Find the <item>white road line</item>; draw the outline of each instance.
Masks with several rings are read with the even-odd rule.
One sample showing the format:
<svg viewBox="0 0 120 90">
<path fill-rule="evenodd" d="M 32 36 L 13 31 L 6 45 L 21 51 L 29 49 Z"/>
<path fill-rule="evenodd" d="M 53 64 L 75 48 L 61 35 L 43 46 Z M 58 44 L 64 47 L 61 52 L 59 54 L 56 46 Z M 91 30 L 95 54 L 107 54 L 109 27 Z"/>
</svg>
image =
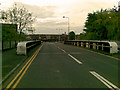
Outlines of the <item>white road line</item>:
<svg viewBox="0 0 120 90">
<path fill-rule="evenodd" d="M 59 47 L 57 48 L 59 49 L 66 53 L 67 52 Z"/>
<path fill-rule="evenodd" d="M 82 64 L 82 62 L 81 62 L 71 55 L 69 54 L 67 55 L 74 59 L 77 63 Z M 59 47 L 57 48 L 61 50 L 65 53 L 67 52 Z"/>
<path fill-rule="evenodd" d="M 74 59 L 74 60 L 80 64 L 82 64 L 82 62 L 81 62 L 71 55 L 69 53 L 68 56 L 69 56 Z"/>
<path fill-rule="evenodd" d="M 98 79 L 109 88 L 111 89 L 112 87 L 109 85 L 99 77 L 98 76 L 93 73 L 95 72 L 90 71 L 90 73 L 96 77 Z"/>
<path fill-rule="evenodd" d="M 104 78 L 94 71 L 90 71 L 90 73 L 96 77 L 98 79 L 109 88 L 113 90 L 113 89 L 120 90 L 117 86 L 114 85 L 106 79 Z"/>
<path fill-rule="evenodd" d="M 60 47 L 57 48 L 60 49 Z"/>
<path fill-rule="evenodd" d="M 66 52 L 66 51 L 62 49 L 61 49 L 65 54 Z"/>
<path fill-rule="evenodd" d="M 99 77 L 105 81 L 114 88 L 119 88 L 113 84 L 101 76 L 95 72 L 95 74 L 99 76 Z"/>
</svg>

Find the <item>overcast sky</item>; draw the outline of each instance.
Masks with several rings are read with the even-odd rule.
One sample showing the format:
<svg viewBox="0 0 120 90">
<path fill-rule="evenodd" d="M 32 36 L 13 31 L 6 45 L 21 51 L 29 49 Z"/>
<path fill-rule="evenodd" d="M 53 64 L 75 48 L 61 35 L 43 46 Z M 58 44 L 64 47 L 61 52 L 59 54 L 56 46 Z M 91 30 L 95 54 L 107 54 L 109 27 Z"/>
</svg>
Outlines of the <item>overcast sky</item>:
<svg viewBox="0 0 120 90">
<path fill-rule="evenodd" d="M 67 18 L 63 18 L 61 17 L 65 16 L 70 18 L 70 31 L 74 31 L 77 34 L 81 33 L 83 28 L 84 28 L 84 24 L 86 20 L 88 13 L 92 13 L 94 11 L 100 10 L 101 8 L 105 9 L 114 8 L 112 7 L 117 6 L 119 0 L 0 0 L 1 3 L 0 8 L 6 10 L 4 9 L 8 9 L 14 2 L 17 2 L 19 4 L 23 4 L 29 11 L 33 13 L 33 16 L 37 16 L 37 21 L 35 22 L 35 26 L 36 30 L 35 33 L 40 34 L 38 33 L 45 34 L 60 34 L 68 31 L 67 28 Z"/>
</svg>

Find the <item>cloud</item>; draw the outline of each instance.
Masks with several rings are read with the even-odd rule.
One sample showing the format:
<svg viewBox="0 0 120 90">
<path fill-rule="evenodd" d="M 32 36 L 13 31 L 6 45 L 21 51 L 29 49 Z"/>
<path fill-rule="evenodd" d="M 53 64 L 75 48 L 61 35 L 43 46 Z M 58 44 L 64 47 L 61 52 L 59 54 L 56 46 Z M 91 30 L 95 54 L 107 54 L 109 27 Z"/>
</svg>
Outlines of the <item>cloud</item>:
<svg viewBox="0 0 120 90">
<path fill-rule="evenodd" d="M 20 5 L 18 6 L 23 5 L 24 5 L 25 8 L 32 13 L 34 17 L 41 18 L 49 18 L 56 17 L 55 14 L 55 9 L 58 7 L 54 6 L 42 6 L 32 5 L 26 4 L 19 2 L 14 2 L 18 4 L 16 5 Z"/>
<path fill-rule="evenodd" d="M 40 21 L 36 22 L 36 26 L 41 26 L 45 27 L 43 26 L 47 27 L 45 26 L 50 27 L 55 27 L 53 28 L 57 27 L 55 28 L 59 27 L 63 27 L 67 25 L 67 22 L 65 21 L 52 20 L 46 20 L 42 21 L 38 20 Z"/>
<path fill-rule="evenodd" d="M 47 34 L 45 33 L 54 34 L 61 34 L 67 32 L 68 31 L 67 27 L 68 29 L 67 24 L 67 22 L 63 21 L 53 20 L 47 20 L 43 21 L 39 22 L 41 21 L 37 22 L 36 23 L 36 33 L 40 33 L 43 34 L 41 33 Z"/>
<path fill-rule="evenodd" d="M 40 0 L 32 1 L 30 0 L 28 3 L 28 0 L 20 0 L 21 2 L 22 1 L 25 8 L 26 8 L 31 12 L 33 13 L 33 16 L 37 16 L 37 21 L 35 25 L 36 29 L 36 33 L 60 33 L 67 32 L 68 30 L 68 28 L 67 23 L 68 23 L 67 19 L 63 19 L 62 16 L 64 15 L 68 17 L 69 17 L 70 21 L 70 29 L 76 33 L 78 33 L 82 32 L 83 28 L 84 28 L 84 24 L 86 20 L 88 13 L 92 13 L 94 11 L 100 10 L 101 8 L 106 9 L 112 8 L 115 5 L 117 5 L 119 0 L 67 0 L 50 0 L 52 1 L 46 0 Z M 6 1 L 4 7 L 8 6 L 7 5 L 7 0 Z M 55 29 L 62 29 L 61 32 L 58 32 L 60 31 Z M 20 2 L 16 2 L 19 4 L 20 4 Z M 14 0 L 12 0 L 9 2 L 13 1 Z M 17 0 L 14 1 L 20 1 L 18 0 Z M 53 1 L 54 1 L 56 2 L 54 3 Z"/>
<path fill-rule="evenodd" d="M 48 34 L 46 33 L 53 34 L 61 34 L 66 32 L 67 34 L 68 32 L 68 25 L 66 21 L 61 21 L 51 20 L 47 20 L 43 22 L 40 22 L 40 21 L 36 23 L 36 33 L 38 33 L 43 34 L 41 33 Z M 69 31 L 73 31 L 77 34 L 80 34 L 78 33 L 82 32 L 83 28 L 83 26 L 73 26 L 75 27 L 70 27 L 71 30 Z"/>
</svg>

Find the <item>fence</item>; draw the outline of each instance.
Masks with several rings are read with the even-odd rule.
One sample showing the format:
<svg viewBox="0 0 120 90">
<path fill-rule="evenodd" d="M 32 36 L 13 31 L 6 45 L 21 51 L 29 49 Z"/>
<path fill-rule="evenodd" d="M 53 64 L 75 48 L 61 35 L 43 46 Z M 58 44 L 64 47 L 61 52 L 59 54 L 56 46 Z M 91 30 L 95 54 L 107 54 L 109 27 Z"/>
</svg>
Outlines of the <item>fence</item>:
<svg viewBox="0 0 120 90">
<path fill-rule="evenodd" d="M 18 40 L 12 41 L 3 41 L 2 39 L 2 51 L 7 50 L 12 48 L 16 48 L 17 47 L 17 43 L 22 41 L 16 41 Z"/>
</svg>

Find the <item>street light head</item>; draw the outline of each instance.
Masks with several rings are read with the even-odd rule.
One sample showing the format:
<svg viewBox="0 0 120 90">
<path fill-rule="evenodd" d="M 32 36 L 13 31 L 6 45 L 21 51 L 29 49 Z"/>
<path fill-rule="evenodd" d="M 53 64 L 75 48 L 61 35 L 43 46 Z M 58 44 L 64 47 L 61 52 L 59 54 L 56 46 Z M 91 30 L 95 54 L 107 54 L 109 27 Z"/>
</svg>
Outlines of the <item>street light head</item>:
<svg viewBox="0 0 120 90">
<path fill-rule="evenodd" d="M 62 17 L 65 18 L 65 16 Z"/>
</svg>

